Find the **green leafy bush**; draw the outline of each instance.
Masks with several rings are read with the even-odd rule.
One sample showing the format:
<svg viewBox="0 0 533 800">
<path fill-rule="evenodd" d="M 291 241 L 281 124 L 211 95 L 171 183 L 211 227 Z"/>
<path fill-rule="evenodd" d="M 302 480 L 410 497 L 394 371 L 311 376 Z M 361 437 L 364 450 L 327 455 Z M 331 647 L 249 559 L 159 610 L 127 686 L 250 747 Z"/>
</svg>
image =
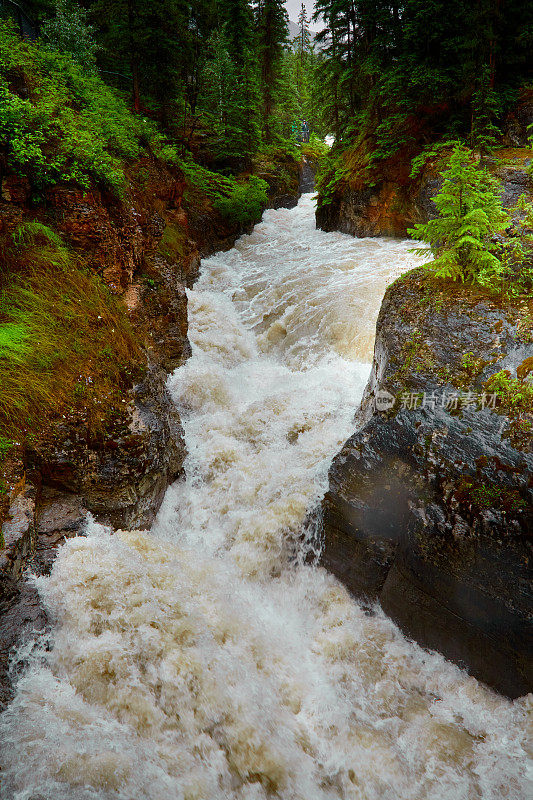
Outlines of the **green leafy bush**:
<svg viewBox="0 0 533 800">
<path fill-rule="evenodd" d="M 88 73 L 69 56 L 20 39 L 10 23 L 0 20 L 0 147 L 6 152 L 8 165 L 14 170 L 29 177 L 37 189 L 69 180 L 87 188 L 93 180 L 120 195 L 125 185 L 124 161 L 139 156 L 145 142 L 152 140 L 158 145 L 157 135 L 153 125 L 132 114 L 123 100 L 94 73 Z"/>
<path fill-rule="evenodd" d="M 279 194 L 297 194 L 299 181 L 299 166 L 302 159 L 302 152 L 291 140 L 280 140 L 275 144 L 261 147 L 253 159 L 253 172 L 266 181 L 270 189 Z"/>
<path fill-rule="evenodd" d="M 66 53 L 70 53 L 74 59 L 85 69 L 94 70 L 96 66 L 96 53 L 98 49 L 94 35 L 95 31 L 94 27 L 88 24 L 88 12 L 74 1 L 70 0 L 55 0 L 55 17 L 47 19 L 41 28 L 42 36 L 53 48 Z"/>
<path fill-rule="evenodd" d="M 268 200 L 266 192 L 268 185 L 265 181 L 255 176 L 250 176 L 247 183 L 235 183 L 229 196 L 220 198 L 215 201 L 214 206 L 228 221 L 245 226 L 260 220 L 263 210 L 267 204 Z"/>
<path fill-rule="evenodd" d="M 513 210 L 513 224 L 508 230 L 506 238 L 496 246 L 501 263 L 498 276 L 500 289 L 508 294 L 515 296 L 525 294 L 531 295 L 533 288 L 533 203 L 522 194 Z"/>
<path fill-rule="evenodd" d="M 513 446 L 531 452 L 533 437 L 533 386 L 526 378 L 512 378 L 508 370 L 501 370 L 490 377 L 485 384 L 485 390 L 489 393 L 495 393 L 498 397 L 496 410 L 509 418 L 509 426 L 504 435 L 509 438 Z"/>
</svg>

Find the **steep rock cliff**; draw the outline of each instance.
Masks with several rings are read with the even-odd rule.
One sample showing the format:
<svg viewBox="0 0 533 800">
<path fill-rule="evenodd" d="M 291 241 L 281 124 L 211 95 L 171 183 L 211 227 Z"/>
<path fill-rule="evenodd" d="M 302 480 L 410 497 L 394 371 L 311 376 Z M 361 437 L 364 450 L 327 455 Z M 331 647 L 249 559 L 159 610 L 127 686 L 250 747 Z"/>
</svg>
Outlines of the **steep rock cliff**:
<svg viewBox="0 0 533 800">
<path fill-rule="evenodd" d="M 12 173 L 1 175 L 0 232 L 7 236 L 25 221 L 39 221 L 58 233 L 80 258 L 88 270 L 98 273 L 114 295 L 121 297 L 139 341 L 138 363 L 123 377 L 112 397 L 94 387 L 85 402 L 66 404 L 58 415 L 43 420 L 42 432 L 13 453 L 1 464 L 5 488 L 0 499 L 7 500 L 0 554 L 0 705 L 10 697 L 9 656 L 27 630 L 42 629 L 47 623 L 35 589 L 21 578 L 28 567 L 39 573 L 51 569 L 57 546 L 67 537 L 83 532 L 88 511 L 99 521 L 120 528 L 147 528 L 153 521 L 168 485 L 181 475 L 185 451 L 179 415 L 166 389 L 166 377 L 191 354 L 187 333 L 187 299 L 185 287 L 191 287 L 199 272 L 200 257 L 231 246 L 244 229 L 224 219 L 209 199 L 187 185 L 184 175 L 147 156 L 128 167 L 128 189 L 122 201 L 94 187 L 89 192 L 64 184 L 49 189 L 44 197 L 37 200 L 29 180 Z M 109 358 L 113 358 L 113 330 L 109 330 Z M 91 375 L 84 375 L 84 382 L 92 384 Z"/>
<path fill-rule="evenodd" d="M 359 237 L 374 236 L 385 236 L 406 237 L 408 229 L 416 223 L 425 222 L 436 215 L 436 209 L 432 199 L 440 190 L 441 180 L 436 171 L 436 164 L 429 162 L 417 179 L 410 179 L 408 168 L 373 185 L 353 188 L 348 183 L 340 185 L 331 202 L 317 207 L 317 226 L 326 231 L 336 230 Z M 532 151 L 527 148 L 499 150 L 485 162 L 493 175 L 501 181 L 503 205 L 508 208 L 515 204 L 521 194 L 530 194 L 533 190 L 533 179 L 526 171 L 533 161 Z"/>
<path fill-rule="evenodd" d="M 379 600 L 386 613 L 423 646 L 436 649 L 500 692 L 513 697 L 529 692 L 533 686 L 531 620 L 532 613 L 531 574 L 533 515 L 533 411 L 528 380 L 533 366 L 533 304 L 502 304 L 478 291 L 436 281 L 418 269 L 393 284 L 387 292 L 379 316 L 372 371 L 356 421 L 357 429 L 333 462 L 323 508 L 325 543 L 323 562 L 356 595 L 370 601 Z M 503 371 L 496 384 L 491 376 Z"/>
</svg>

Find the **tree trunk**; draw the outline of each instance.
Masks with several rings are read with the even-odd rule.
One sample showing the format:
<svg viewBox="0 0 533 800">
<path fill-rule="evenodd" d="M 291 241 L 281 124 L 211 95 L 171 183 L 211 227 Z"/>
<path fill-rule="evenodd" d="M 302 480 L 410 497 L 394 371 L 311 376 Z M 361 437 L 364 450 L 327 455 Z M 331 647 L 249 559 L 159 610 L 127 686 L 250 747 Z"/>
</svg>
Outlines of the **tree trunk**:
<svg viewBox="0 0 533 800">
<path fill-rule="evenodd" d="M 138 63 L 133 33 L 134 31 L 134 17 L 133 0 L 128 0 L 128 19 L 129 37 L 130 63 L 132 75 L 132 92 L 133 108 L 135 113 L 139 113 L 140 109 L 140 100 L 139 77 Z"/>
</svg>

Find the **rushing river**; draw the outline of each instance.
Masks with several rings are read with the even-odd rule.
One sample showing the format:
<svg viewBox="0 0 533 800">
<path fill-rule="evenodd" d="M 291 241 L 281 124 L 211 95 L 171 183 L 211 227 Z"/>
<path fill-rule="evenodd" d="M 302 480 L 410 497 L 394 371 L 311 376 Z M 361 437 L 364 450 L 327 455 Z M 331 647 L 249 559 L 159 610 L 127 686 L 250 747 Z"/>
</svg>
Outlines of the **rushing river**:
<svg viewBox="0 0 533 800">
<path fill-rule="evenodd" d="M 369 615 L 315 562 L 319 547 L 315 530 L 302 531 L 303 521 L 325 492 L 329 462 L 352 430 L 353 415 L 369 373 L 376 317 L 386 285 L 414 263 L 409 242 L 354 238 L 314 230 L 313 197 L 305 195 L 295 210 L 268 211 L 251 236 L 243 236 L 232 250 L 204 261 L 201 278 L 188 296 L 192 358 L 169 378 L 169 387 L 182 415 L 187 446 L 186 479 L 170 488 L 152 531 L 114 533 L 91 522 L 88 537 L 69 540 L 61 549 L 51 577 L 37 579 L 42 596 L 55 621 L 51 646 L 36 655 L 0 725 L 2 800 L 310 800 L 493 800 L 527 798 L 525 763 L 527 699 L 507 703 L 445 660 L 410 643 L 379 610 Z"/>
</svg>

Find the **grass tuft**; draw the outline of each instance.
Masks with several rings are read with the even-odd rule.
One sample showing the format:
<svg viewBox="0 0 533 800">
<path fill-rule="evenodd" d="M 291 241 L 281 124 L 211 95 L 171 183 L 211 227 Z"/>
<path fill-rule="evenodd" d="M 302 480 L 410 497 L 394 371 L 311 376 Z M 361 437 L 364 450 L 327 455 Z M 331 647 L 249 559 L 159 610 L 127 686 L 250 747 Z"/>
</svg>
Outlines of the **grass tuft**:
<svg viewBox="0 0 533 800">
<path fill-rule="evenodd" d="M 125 376 L 134 370 L 139 356 L 139 347 L 125 311 L 99 278 L 85 269 L 79 259 L 62 244 L 61 238 L 41 225 L 23 225 L 3 248 L 10 270 L 0 294 L 0 440 L 24 441 L 28 434 L 41 432 L 50 420 L 67 406 L 86 403 L 91 392 L 119 400 Z"/>
</svg>

